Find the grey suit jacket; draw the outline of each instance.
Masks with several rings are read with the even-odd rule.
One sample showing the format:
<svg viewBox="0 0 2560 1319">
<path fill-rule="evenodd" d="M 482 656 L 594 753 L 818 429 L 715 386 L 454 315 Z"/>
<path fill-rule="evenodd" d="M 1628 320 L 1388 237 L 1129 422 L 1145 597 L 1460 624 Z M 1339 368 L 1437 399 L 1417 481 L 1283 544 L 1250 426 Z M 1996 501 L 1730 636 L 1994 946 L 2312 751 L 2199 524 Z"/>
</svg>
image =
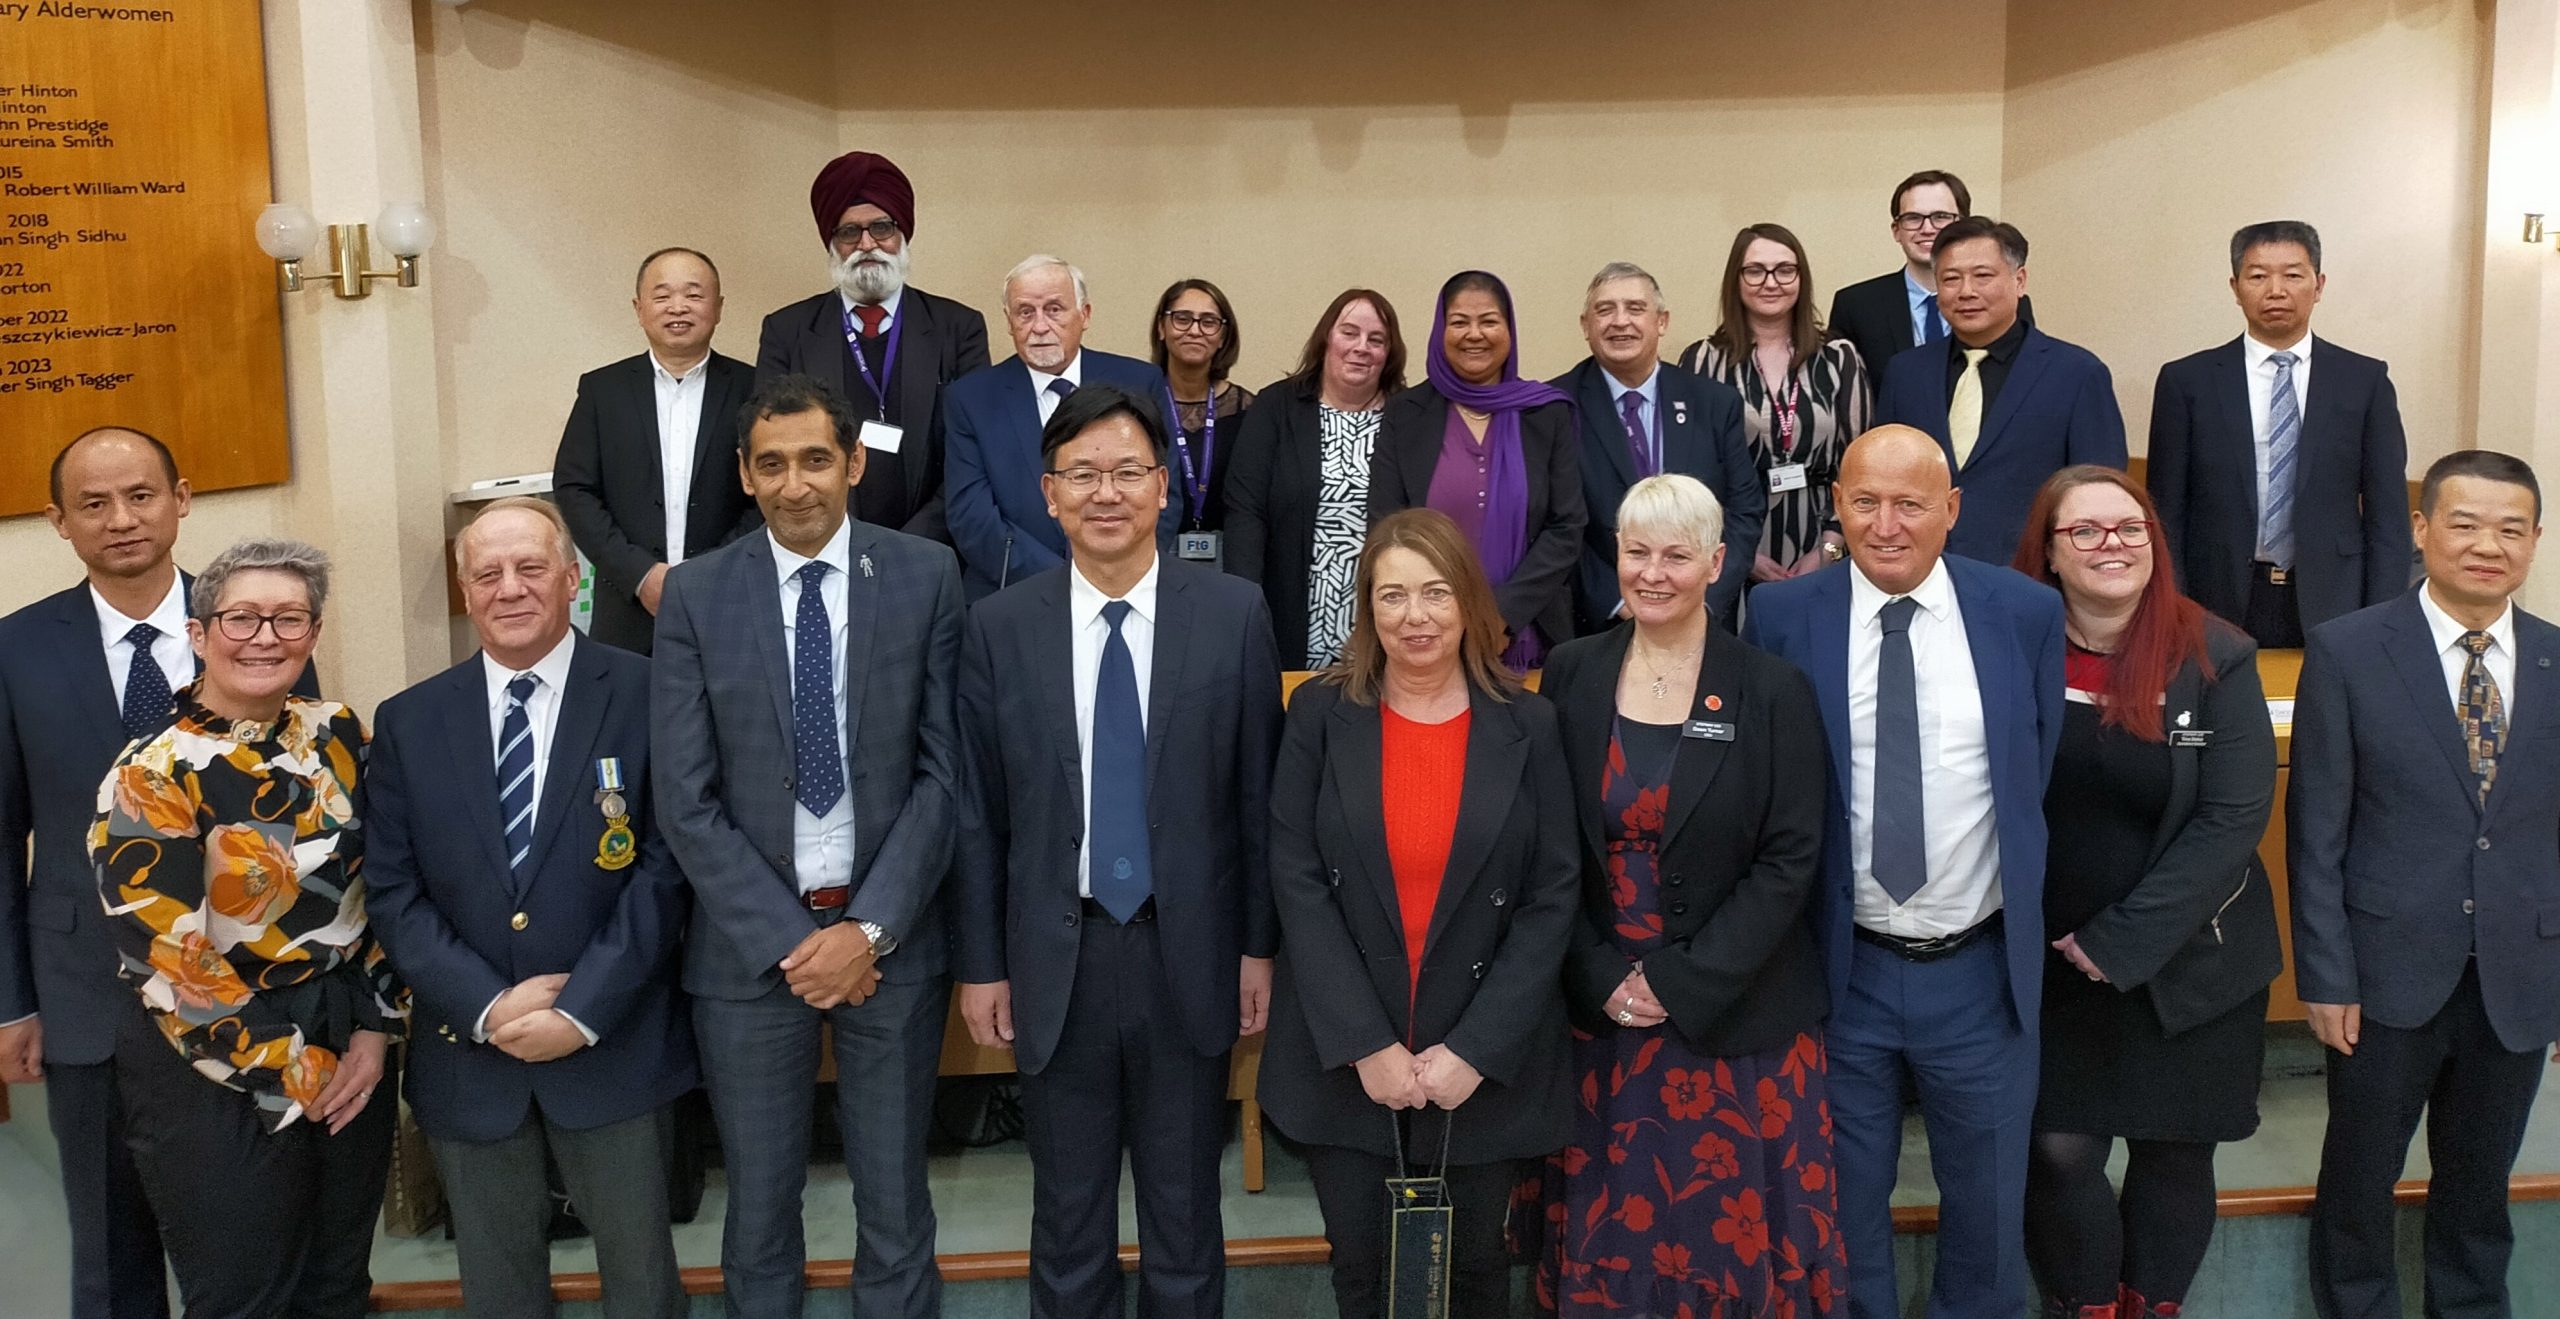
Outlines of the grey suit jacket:
<svg viewBox="0 0 2560 1319">
<path fill-rule="evenodd" d="M 760 996 L 778 982 L 778 962 L 817 926 L 797 896 L 793 840 L 795 751 L 779 587 L 770 534 L 754 534 L 672 570 L 661 603 L 652 690 L 654 785 L 662 826 L 696 896 L 683 987 L 698 996 L 736 1000 Z M 953 693 L 963 618 L 957 560 L 946 546 L 854 520 L 849 545 L 847 707 L 843 737 L 856 819 L 850 919 L 879 922 L 898 943 L 878 964 L 884 980 L 915 980 L 941 974 L 947 959 L 938 894 L 951 852 L 959 769 Z"/>
</svg>

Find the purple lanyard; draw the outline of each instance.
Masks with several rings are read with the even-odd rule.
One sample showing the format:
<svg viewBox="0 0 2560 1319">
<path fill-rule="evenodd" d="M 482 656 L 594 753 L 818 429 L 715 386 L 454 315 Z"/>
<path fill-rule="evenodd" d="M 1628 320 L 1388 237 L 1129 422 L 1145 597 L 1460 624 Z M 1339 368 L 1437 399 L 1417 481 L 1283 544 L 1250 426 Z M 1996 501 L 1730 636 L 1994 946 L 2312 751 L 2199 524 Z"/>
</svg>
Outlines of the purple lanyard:
<svg viewBox="0 0 2560 1319">
<path fill-rule="evenodd" d="M 1197 468 L 1185 433 L 1179 422 L 1179 405 L 1168 384 L 1166 388 L 1167 420 L 1182 470 L 1182 483 L 1188 502 L 1187 516 L 1195 519 L 1204 515 L 1208 486 L 1207 472 L 1213 467 L 1216 436 L 1216 390 L 1214 386 L 1204 406 L 1204 429 Z"/>
<path fill-rule="evenodd" d="M 903 314 L 892 317 L 885 335 L 886 343 L 879 377 L 875 378 L 860 346 L 860 338 L 850 306 L 842 311 L 845 338 L 862 379 L 871 392 L 884 423 L 890 403 L 888 394 L 881 384 L 883 379 L 894 381 L 894 370 L 904 323 Z"/>
</svg>

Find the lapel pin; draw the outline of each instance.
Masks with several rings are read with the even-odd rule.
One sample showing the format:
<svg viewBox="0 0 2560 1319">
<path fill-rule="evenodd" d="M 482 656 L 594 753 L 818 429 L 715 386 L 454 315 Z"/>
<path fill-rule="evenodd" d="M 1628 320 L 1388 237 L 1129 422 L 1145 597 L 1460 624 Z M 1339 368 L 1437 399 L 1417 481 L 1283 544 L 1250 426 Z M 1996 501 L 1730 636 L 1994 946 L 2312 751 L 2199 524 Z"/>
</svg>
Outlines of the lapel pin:
<svg viewBox="0 0 2560 1319">
<path fill-rule="evenodd" d="M 2176 721 L 2176 725 L 2181 728 L 2190 727 L 2192 720 L 2192 711 L 2181 711 Z"/>
<path fill-rule="evenodd" d="M 1706 709 L 1711 712 L 1719 711 L 1724 707 L 1720 695 L 1710 694 L 1705 698 L 1704 703 Z"/>
<path fill-rule="evenodd" d="M 1686 424 L 1687 420 L 1687 413 L 1685 401 L 1681 400 L 1673 400 L 1673 410 L 1675 423 Z"/>
<path fill-rule="evenodd" d="M 875 576 L 873 565 L 868 555 L 860 555 L 859 565 L 864 577 L 871 578 Z"/>
</svg>

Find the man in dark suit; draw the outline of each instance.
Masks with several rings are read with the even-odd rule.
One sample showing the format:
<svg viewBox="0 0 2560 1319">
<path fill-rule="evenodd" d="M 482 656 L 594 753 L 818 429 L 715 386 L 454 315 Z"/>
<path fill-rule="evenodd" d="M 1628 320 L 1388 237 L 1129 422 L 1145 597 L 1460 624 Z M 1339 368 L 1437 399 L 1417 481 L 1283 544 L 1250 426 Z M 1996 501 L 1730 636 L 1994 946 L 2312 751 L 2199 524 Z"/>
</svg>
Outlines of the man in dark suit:
<svg viewBox="0 0 2560 1319">
<path fill-rule="evenodd" d="M 674 985 L 685 889 L 649 804 L 649 663 L 570 629 L 577 566 L 567 527 L 553 505 L 521 497 L 486 507 L 457 539 L 457 566 L 481 653 L 383 703 L 377 713 L 366 771 L 366 896 L 373 927 L 415 999 L 405 1092 L 434 1152 L 456 1240 L 465 1306 L 475 1317 L 542 1319 L 552 1314 L 547 1160 L 556 1160 L 576 1211 L 593 1235 L 607 1315 L 670 1319 L 687 1311 L 672 1242 L 667 1171 L 673 1100 L 698 1082 L 690 1028 Z"/>
<path fill-rule="evenodd" d="M 1222 1314 L 1224 1246 L 1219 1183 L 1229 1051 L 1237 1038 L 1263 1029 L 1278 935 L 1266 866 L 1270 787 L 1281 717 L 1278 665 L 1266 606 L 1252 583 L 1164 553 L 1155 532 L 1166 497 L 1167 433 L 1148 395 L 1090 384 L 1062 403 L 1041 434 L 1047 508 L 1064 530 L 1073 558 L 972 607 L 959 697 L 970 781 L 969 818 L 961 833 L 955 942 L 963 1017 L 981 1046 L 1012 1049 L 1021 1074 L 1034 1176 L 1030 1291 L 1034 1319 L 1115 1319 L 1124 1311 L 1116 1212 L 1123 1150 L 1133 1163 L 1141 1245 L 1141 1312 L 1164 1319 Z"/>
<path fill-rule="evenodd" d="M 963 609 L 957 566 L 946 546 L 850 518 L 847 508 L 867 465 L 854 410 L 817 379 L 782 375 L 760 387 L 740 416 L 742 476 L 764 513 L 765 530 L 684 565 L 669 577 L 653 677 L 654 784 L 664 828 L 697 900 L 683 969 L 711 1104 L 723 1145 L 729 1190 L 721 1259 L 734 1315 L 799 1315 L 805 1258 L 801 1211 L 822 1032 L 832 1039 L 840 1129 L 858 1227 L 852 1303 L 863 1317 L 937 1315 L 941 1292 L 924 1147 L 947 1008 L 946 955 L 939 889 L 950 860 L 959 749 L 952 705 Z"/>
<path fill-rule="evenodd" d="M 1738 620 L 1738 605 L 1760 537 L 1767 497 L 1758 466 L 1742 427 L 1742 401 L 1737 391 L 1659 360 L 1659 348 L 1670 318 L 1655 278 L 1630 262 L 1605 265 L 1588 287 L 1580 324 L 1592 354 L 1551 384 L 1574 399 L 1581 421 L 1580 469 L 1588 514 L 1575 591 L 1577 620 L 1583 634 L 1603 630 L 1621 613 L 1616 558 L 1617 510 L 1629 487 L 1645 477 L 1671 471 L 1696 477 L 1716 495 L 1725 515 L 1725 564 L 1706 592 L 1710 614 L 1731 630 Z"/>
<path fill-rule="evenodd" d="M 2055 591 L 2006 569 L 1941 553 L 1960 509 L 1942 451 L 1919 431 L 1893 425 L 1869 431 L 1848 448 L 1834 490 L 1850 564 L 1758 588 L 1745 633 L 1811 676 L 1829 745 L 1831 819 L 1814 919 L 1833 1008 L 1826 1039 L 1852 1319 L 1897 1316 L 1890 1195 L 1897 1176 L 1906 1095 L 1916 1091 L 1941 1201 L 1931 1319 L 1983 1319 L 2021 1314 L 2027 1285 L 2022 1214 L 2029 1128 L 2035 1098 L 2044 935 L 2042 892 L 2047 846 L 2043 801 L 2063 723 L 2063 607 Z"/>
<path fill-rule="evenodd" d="M 1054 256 L 1035 255 L 1019 263 L 1005 279 L 1003 305 L 1016 356 L 957 381 L 943 393 L 947 454 L 947 512 L 952 542 L 959 552 L 971 601 L 1064 563 L 1069 547 L 1043 496 L 1041 433 L 1062 400 L 1083 384 L 1113 383 L 1154 407 L 1167 388 L 1163 374 L 1148 362 L 1080 348 L 1091 314 L 1083 273 Z M 1163 519 L 1158 531 L 1164 549 L 1173 547 L 1175 519 Z"/>
<path fill-rule="evenodd" d="M 2386 364 L 2312 337 L 2309 322 L 2325 286 L 2317 230 L 2297 220 L 2244 226 L 2231 240 L 2232 287 L 2248 327 L 2240 339 L 2166 364 L 2159 372 L 2151 421 L 2146 482 L 2160 511 L 2166 543 L 2188 595 L 2270 647 L 2300 648 L 2305 632 L 2329 620 L 2405 594 L 2411 574 L 2405 438 Z"/>
<path fill-rule="evenodd" d="M 2382 1319 L 2402 1313 L 2395 1259 L 2393 1189 L 2416 1126 L 2426 1116 L 2432 1169 L 2425 1219 L 2425 1313 L 2454 1319 L 2510 1315 L 2508 1185 L 2543 1071 L 2542 1055 L 2560 1030 L 2560 929 L 2549 895 L 2560 890 L 2560 629 L 2512 605 L 2540 538 L 2541 496 L 2532 468 L 2508 454 L 2469 449 L 2440 458 L 2426 473 L 2413 528 L 2426 573 L 2421 587 L 2310 630 L 2295 709 L 2288 836 L 2295 976 L 2315 1034 L 2328 1049 L 2328 1123 L 2311 1220 L 2311 1294 L 2322 1319 Z"/>
<path fill-rule="evenodd" d="M 1995 565 L 2012 560 L 2034 495 L 2053 471 L 2087 462 L 2123 470 L 2128 458 L 2122 418 L 2107 368 L 2089 351 L 2044 334 L 2020 313 L 2027 282 L 2028 241 L 2014 226 L 1979 216 L 1949 224 L 1938 236 L 1933 251 L 1942 310 L 1952 329 L 1944 347 L 1925 345 L 1899 354 L 1887 366 L 1876 413 L 1877 423 L 1907 425 L 1933 436 L 1944 449 L 1970 512 L 1952 531 L 1948 552 Z"/>
<path fill-rule="evenodd" d="M 723 307 L 718 273 L 708 258 L 689 249 L 671 248 L 651 254 L 640 267 L 633 304 L 649 350 L 582 375 L 553 466 L 554 496 L 597 576 L 590 633 L 600 641 L 648 655 L 666 575 L 673 565 L 731 540 L 755 525 L 756 507 L 730 476 L 736 412 L 752 386 L 752 368 L 710 349 Z"/>
<path fill-rule="evenodd" d="M 786 374 L 804 374 L 835 386 L 862 419 L 858 436 L 866 451 L 866 477 L 854 493 L 853 515 L 868 523 L 948 543 L 944 506 L 944 424 L 939 405 L 944 385 L 990 362 L 985 319 L 972 308 L 909 286 L 906 281 L 915 220 L 913 186 L 896 165 L 878 154 L 853 151 L 828 162 L 811 184 L 811 207 L 827 255 L 833 288 L 768 314 L 763 323 L 756 365 L 758 383 Z"/>
<path fill-rule="evenodd" d="M 1836 292 L 1824 328 L 1830 337 L 1849 340 L 1859 353 L 1870 390 L 1880 389 L 1886 365 L 1896 355 L 1917 345 L 1944 341 L 1950 326 L 1940 307 L 1933 254 L 1943 228 L 1972 215 L 1970 192 L 1958 176 L 1942 170 L 1922 170 L 1907 177 L 1895 188 L 1889 206 L 1889 233 L 1904 255 L 1904 263 L 1893 272 L 1844 286 Z M 2033 324 L 2032 304 L 2020 298 L 2019 318 Z"/>
</svg>

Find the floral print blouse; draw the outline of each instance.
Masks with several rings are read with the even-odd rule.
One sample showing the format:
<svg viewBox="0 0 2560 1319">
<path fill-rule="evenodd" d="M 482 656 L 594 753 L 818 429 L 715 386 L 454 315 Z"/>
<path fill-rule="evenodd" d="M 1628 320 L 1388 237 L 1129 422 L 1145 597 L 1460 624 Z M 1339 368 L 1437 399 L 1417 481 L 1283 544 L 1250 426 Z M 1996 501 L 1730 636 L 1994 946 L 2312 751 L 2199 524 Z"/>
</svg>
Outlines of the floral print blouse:
<svg viewBox="0 0 2560 1319">
<path fill-rule="evenodd" d="M 193 684 L 175 695 L 175 721 L 168 731 L 128 747 L 101 784 L 90 852 L 119 954 L 118 974 L 137 990 L 160 1033 L 204 1077 L 252 1096 L 267 1131 L 298 1121 L 326 1087 L 354 1030 L 401 1033 L 408 1000 L 367 926 L 362 878 L 361 780 L 367 733 L 346 705 L 293 697 L 273 725 L 229 720 L 203 707 Z"/>
</svg>

